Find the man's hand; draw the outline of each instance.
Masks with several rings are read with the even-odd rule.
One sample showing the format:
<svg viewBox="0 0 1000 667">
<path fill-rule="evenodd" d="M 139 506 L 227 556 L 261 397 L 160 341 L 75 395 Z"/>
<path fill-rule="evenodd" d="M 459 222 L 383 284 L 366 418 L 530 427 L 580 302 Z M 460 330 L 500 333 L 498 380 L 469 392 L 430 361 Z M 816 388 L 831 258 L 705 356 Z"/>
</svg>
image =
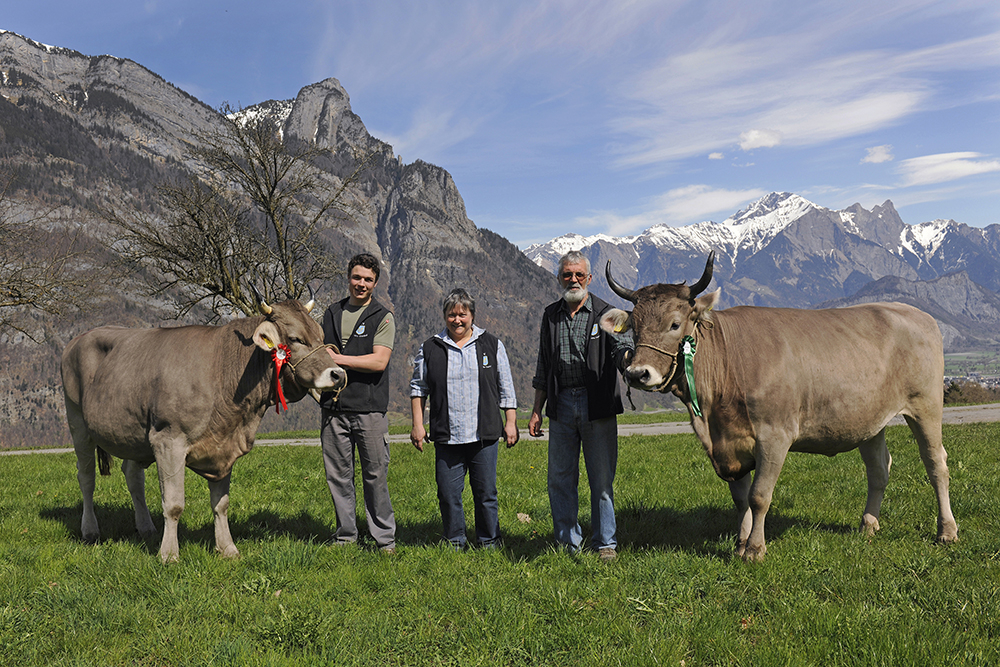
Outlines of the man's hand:
<svg viewBox="0 0 1000 667">
<path fill-rule="evenodd" d="M 537 412 L 533 411 L 529 419 L 528 426 L 528 431 L 531 436 L 536 437 L 540 437 L 544 435 L 541 427 L 542 421 L 541 415 Z"/>
<path fill-rule="evenodd" d="M 635 354 L 634 350 L 628 349 L 621 354 L 618 365 L 618 369 L 620 373 L 624 374 L 625 372 L 631 364 Z"/>
</svg>

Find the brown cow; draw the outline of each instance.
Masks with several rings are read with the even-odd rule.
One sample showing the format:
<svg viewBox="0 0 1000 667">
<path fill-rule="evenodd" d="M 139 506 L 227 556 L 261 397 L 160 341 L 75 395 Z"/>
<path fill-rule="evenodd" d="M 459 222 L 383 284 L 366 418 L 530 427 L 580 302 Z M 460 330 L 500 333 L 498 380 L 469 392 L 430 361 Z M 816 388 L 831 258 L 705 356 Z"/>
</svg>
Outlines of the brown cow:
<svg viewBox="0 0 1000 667">
<path fill-rule="evenodd" d="M 714 252 L 709 255 L 704 274 L 696 284 L 649 285 L 633 292 L 615 283 L 608 263 L 606 273 L 609 285 L 619 296 L 635 304 L 633 312 L 607 312 L 600 325 L 609 330 L 633 329 L 637 349 L 624 377 L 631 386 L 648 391 L 672 392 L 687 405 L 693 429 L 704 446 L 718 475 L 728 482 L 740 522 L 735 551 L 747 561 L 760 560 L 765 555 L 764 521 L 780 471 L 788 451 L 834 454 L 858 448 L 867 470 L 868 496 L 861 528 L 870 533 L 879 529 L 878 518 L 892 460 L 885 443 L 885 427 L 893 416 L 902 413 L 915 438 L 939 504 L 938 541 L 957 541 L 957 526 L 950 507 L 947 456 L 942 444 L 943 376 L 943 340 L 934 319 L 916 308 L 898 303 L 879 303 L 824 310 L 785 309 L 742 306 L 713 312 L 720 291 L 699 297 L 712 280 Z M 685 364 L 691 360 L 693 384 L 688 381 Z"/>
<path fill-rule="evenodd" d="M 184 466 L 207 478 L 215 521 L 216 550 L 227 558 L 240 555 L 230 535 L 227 513 L 231 470 L 235 460 L 252 448 L 258 426 L 267 408 L 283 396 L 289 401 L 298 401 L 310 391 L 343 389 L 347 374 L 332 361 L 324 346 L 322 328 L 307 314 L 314 304 L 291 300 L 273 305 L 260 304 L 266 316 L 241 318 L 222 326 L 189 326 L 140 330 L 105 326 L 78 336 L 65 349 L 62 359 L 62 375 L 68 421 L 77 457 L 78 479 L 83 497 L 82 535 L 85 541 L 98 541 L 99 530 L 93 506 L 95 453 L 101 457 L 101 474 L 109 474 L 110 456 L 119 456 L 134 506 L 136 527 L 144 536 L 156 533 L 146 502 L 144 469 L 155 461 L 159 477 L 165 525 L 160 550 L 162 562 L 178 560 L 177 524 L 184 507 Z M 276 383 L 276 367 L 280 368 L 280 384 Z"/>
</svg>

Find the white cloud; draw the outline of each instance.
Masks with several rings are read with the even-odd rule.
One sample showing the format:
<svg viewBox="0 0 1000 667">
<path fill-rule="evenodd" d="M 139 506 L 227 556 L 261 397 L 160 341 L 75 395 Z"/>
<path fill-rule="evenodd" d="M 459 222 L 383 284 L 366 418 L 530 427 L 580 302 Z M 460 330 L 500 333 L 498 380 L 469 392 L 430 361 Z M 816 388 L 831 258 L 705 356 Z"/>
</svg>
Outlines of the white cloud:
<svg viewBox="0 0 1000 667">
<path fill-rule="evenodd" d="M 634 140 L 622 146 L 620 164 L 632 166 L 668 162 L 717 151 L 738 144 L 743 149 L 778 146 L 814 146 L 896 125 L 919 111 L 964 105 L 987 94 L 982 87 L 966 92 L 948 83 L 973 71 L 989 72 L 994 80 L 1000 64 L 1000 32 L 968 38 L 968 32 L 954 40 L 946 30 L 924 33 L 935 36 L 896 41 L 897 46 L 876 48 L 858 37 L 856 18 L 866 10 L 858 3 L 840 2 L 837 10 L 817 11 L 796 22 L 795 30 L 770 35 L 767 11 L 755 22 L 735 4 L 729 24 L 722 20 L 716 32 L 702 31 L 689 41 L 679 41 L 657 61 L 626 78 L 620 88 L 621 96 L 631 103 L 615 123 L 615 129 Z M 882 26 L 887 34 L 935 20 L 934 15 L 968 12 L 969 7 L 935 8 L 923 14 L 914 6 L 881 6 L 864 22 L 869 30 Z M 985 32 L 996 25 L 996 10 L 983 12 L 994 15 L 978 23 Z"/>
<path fill-rule="evenodd" d="M 762 130 L 752 129 L 741 134 L 739 140 L 739 145 L 742 150 L 749 151 L 758 148 L 770 148 L 780 145 L 782 141 L 782 133 L 772 130 Z"/>
<path fill-rule="evenodd" d="M 371 133 L 391 145 L 395 153 L 408 161 L 418 158 L 433 163 L 438 160 L 443 151 L 475 135 L 478 126 L 483 120 L 466 117 L 455 118 L 454 114 L 446 109 L 423 107 L 415 111 L 410 125 L 403 134 L 396 135 L 373 128 Z"/>
<path fill-rule="evenodd" d="M 866 148 L 866 156 L 859 162 L 863 164 L 867 163 L 878 164 L 893 160 L 892 146 L 888 144 Z"/>
<path fill-rule="evenodd" d="M 725 157 L 723 153 L 719 152 L 713 152 L 708 155 L 708 159 L 713 160 L 721 160 Z"/>
<path fill-rule="evenodd" d="M 1000 160 L 992 159 L 979 159 L 985 156 L 975 152 L 952 152 L 925 156 L 904 160 L 898 164 L 897 171 L 903 178 L 903 187 L 942 183 L 984 173 L 1000 171 Z"/>
<path fill-rule="evenodd" d="M 579 218 L 573 222 L 578 227 L 601 229 L 612 235 L 624 235 L 637 232 L 659 224 L 666 224 L 675 226 L 707 220 L 712 214 L 724 212 L 727 216 L 745 204 L 766 194 L 764 190 L 753 189 L 736 191 L 715 188 L 699 184 L 671 190 L 652 199 L 644 210 L 632 215 L 622 215 L 611 212 L 601 212 L 595 215 Z"/>
</svg>

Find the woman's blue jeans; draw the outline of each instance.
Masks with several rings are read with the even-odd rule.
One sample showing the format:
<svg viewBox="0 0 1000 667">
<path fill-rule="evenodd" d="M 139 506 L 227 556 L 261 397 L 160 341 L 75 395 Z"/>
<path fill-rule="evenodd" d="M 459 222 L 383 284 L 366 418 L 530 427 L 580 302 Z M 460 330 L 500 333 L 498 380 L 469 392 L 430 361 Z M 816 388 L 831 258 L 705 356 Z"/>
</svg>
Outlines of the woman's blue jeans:
<svg viewBox="0 0 1000 667">
<path fill-rule="evenodd" d="M 462 500 L 467 470 L 474 501 L 474 510 L 477 546 L 486 547 L 498 546 L 500 539 L 498 512 L 497 487 L 498 442 L 481 441 L 467 444 L 435 444 L 436 482 L 445 538 L 455 547 L 464 548 L 467 542 L 465 517 Z"/>
</svg>

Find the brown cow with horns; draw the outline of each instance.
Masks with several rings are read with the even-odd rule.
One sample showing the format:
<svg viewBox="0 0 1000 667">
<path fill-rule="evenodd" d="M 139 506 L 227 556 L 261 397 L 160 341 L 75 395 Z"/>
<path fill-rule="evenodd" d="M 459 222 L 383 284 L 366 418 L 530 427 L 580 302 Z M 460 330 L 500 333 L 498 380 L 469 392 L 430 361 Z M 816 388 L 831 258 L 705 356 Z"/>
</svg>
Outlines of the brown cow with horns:
<svg viewBox="0 0 1000 667">
<path fill-rule="evenodd" d="M 944 542 L 958 541 L 958 529 L 950 507 L 947 456 L 942 443 L 943 375 L 942 338 L 934 318 L 915 308 L 900 303 L 874 303 L 821 311 L 740 306 L 713 313 L 720 291 L 698 296 L 710 285 L 715 252 L 709 255 L 703 277 L 695 284 L 651 285 L 632 291 L 614 282 L 609 261 L 605 274 L 613 292 L 636 305 L 631 313 L 617 310 L 607 312 L 600 323 L 606 330 L 633 330 L 637 349 L 624 377 L 631 386 L 648 391 L 672 392 L 687 405 L 693 429 L 704 446 L 718 475 L 728 482 L 740 522 L 735 551 L 747 561 L 761 560 L 766 552 L 764 524 L 777 478 L 789 450 L 833 455 L 858 448 L 867 470 L 868 495 L 861 526 L 869 534 L 879 529 L 878 519 L 891 465 L 884 429 L 893 416 L 902 413 L 914 436 L 939 505 L 937 540 Z"/>
<path fill-rule="evenodd" d="M 177 535 L 178 520 L 184 508 L 184 466 L 207 478 L 214 517 L 216 550 L 227 558 L 240 555 L 230 534 L 227 514 L 231 471 L 234 461 L 252 448 L 258 426 L 268 406 L 302 399 L 307 392 L 338 391 L 346 385 L 346 373 L 327 354 L 322 328 L 308 314 L 314 304 L 290 300 L 270 306 L 260 300 L 263 316 L 237 319 L 223 326 L 188 326 L 140 330 L 105 326 L 75 337 L 62 354 L 62 375 L 68 421 L 77 457 L 78 479 L 83 497 L 82 536 L 92 543 L 100 538 L 94 508 L 95 452 L 100 459 L 102 474 L 109 474 L 111 456 L 119 456 L 134 506 L 136 527 L 144 536 L 156 533 L 145 499 L 145 467 L 157 463 L 165 525 L 159 554 L 164 563 L 177 560 L 179 553 Z"/>
</svg>

